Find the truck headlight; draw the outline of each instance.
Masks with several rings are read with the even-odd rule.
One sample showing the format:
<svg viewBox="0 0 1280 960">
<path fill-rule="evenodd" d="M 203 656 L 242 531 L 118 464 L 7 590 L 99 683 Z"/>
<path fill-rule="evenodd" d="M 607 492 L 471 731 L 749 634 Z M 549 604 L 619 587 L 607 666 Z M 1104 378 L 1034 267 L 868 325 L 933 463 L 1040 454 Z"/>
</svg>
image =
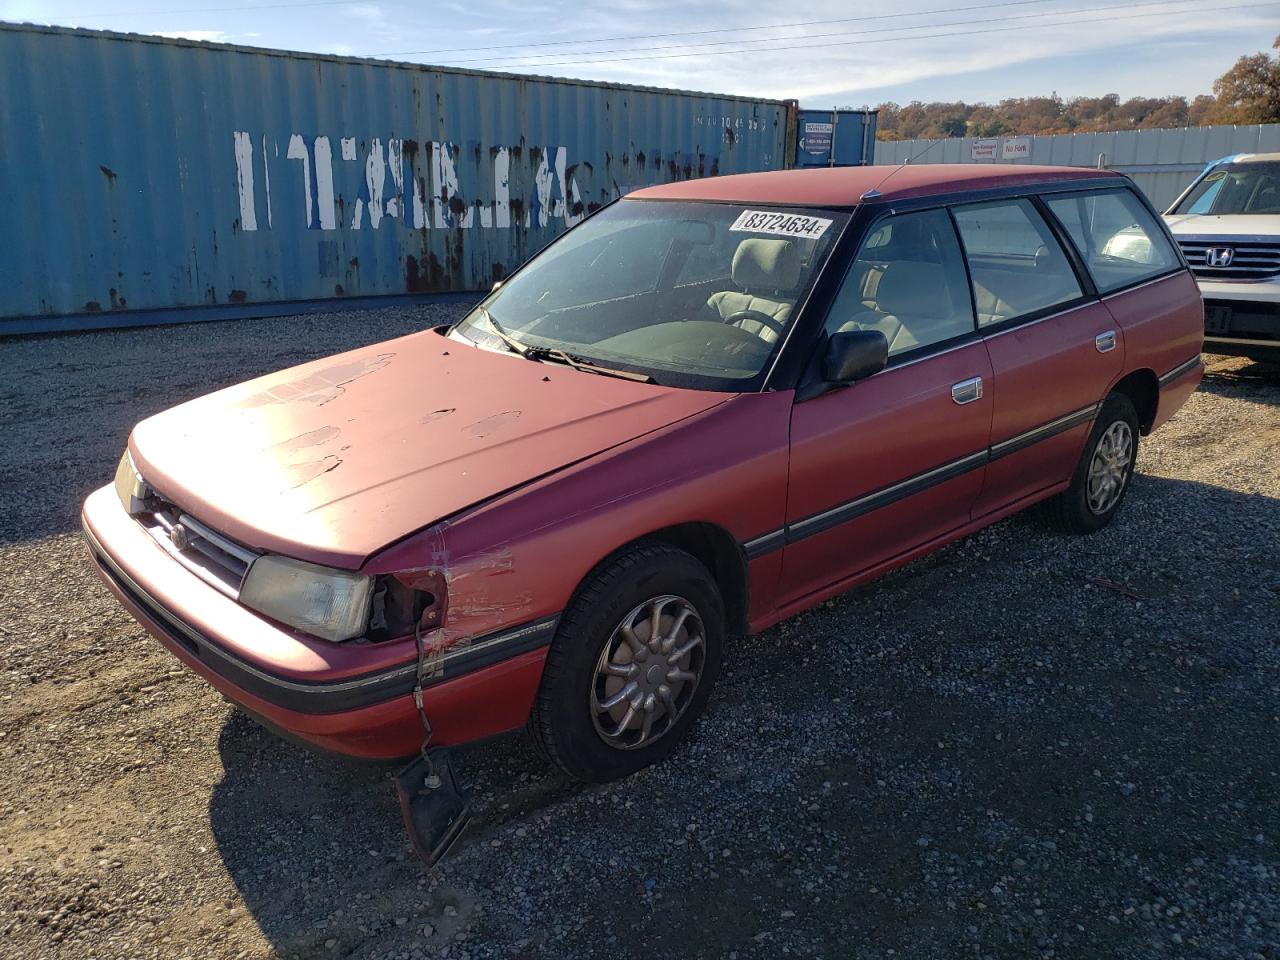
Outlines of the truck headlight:
<svg viewBox="0 0 1280 960">
<path fill-rule="evenodd" d="M 338 570 L 280 556 L 263 555 L 253 561 L 239 593 L 240 602 L 272 618 L 315 636 L 335 642 L 347 640 L 364 634 L 368 623 L 373 584 L 372 577 L 353 572 Z"/>
<path fill-rule="evenodd" d="M 126 512 L 132 515 L 143 511 L 145 501 L 149 494 L 148 488 L 137 470 L 127 449 L 118 464 L 114 480 L 114 489 Z"/>
</svg>

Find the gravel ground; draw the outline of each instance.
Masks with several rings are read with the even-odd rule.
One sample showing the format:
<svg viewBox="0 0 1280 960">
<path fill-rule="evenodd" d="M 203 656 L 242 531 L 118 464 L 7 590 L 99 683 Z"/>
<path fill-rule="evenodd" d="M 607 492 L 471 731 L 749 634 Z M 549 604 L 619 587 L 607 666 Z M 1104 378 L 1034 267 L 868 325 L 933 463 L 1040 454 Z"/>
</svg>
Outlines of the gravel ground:
<svg viewBox="0 0 1280 960">
<path fill-rule="evenodd" d="M 1280 958 L 1280 461 L 1280 370 L 1214 357 L 1209 378 L 1176 419 L 1143 445 L 1133 490 L 1116 524 L 1089 539 L 1049 535 L 1029 516 L 1009 520 L 739 645 L 691 742 L 666 764 L 614 785 L 579 788 L 541 766 L 523 737 L 502 738 L 464 753 L 480 814 L 454 855 L 433 875 L 409 858 L 387 772 L 312 754 L 265 733 L 174 662 L 127 617 L 91 574 L 76 533 L 78 500 L 109 478 L 130 424 L 143 416 L 222 384 L 421 326 L 460 308 L 440 306 L 1 342 L 6 375 L 0 389 L 0 771 L 0 955 L 8 957 L 780 957 Z"/>
</svg>

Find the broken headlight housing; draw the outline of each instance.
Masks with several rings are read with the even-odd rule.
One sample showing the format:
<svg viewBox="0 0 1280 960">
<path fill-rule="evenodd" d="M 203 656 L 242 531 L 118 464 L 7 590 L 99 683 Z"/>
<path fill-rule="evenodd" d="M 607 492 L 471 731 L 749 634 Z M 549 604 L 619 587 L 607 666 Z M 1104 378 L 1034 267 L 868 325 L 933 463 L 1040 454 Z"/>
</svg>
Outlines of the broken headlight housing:
<svg viewBox="0 0 1280 960">
<path fill-rule="evenodd" d="M 262 555 L 252 563 L 239 593 L 241 603 L 276 620 L 323 639 L 338 642 L 362 636 L 368 624 L 374 584 L 373 578 L 356 572 L 339 570 L 275 555 Z"/>
</svg>

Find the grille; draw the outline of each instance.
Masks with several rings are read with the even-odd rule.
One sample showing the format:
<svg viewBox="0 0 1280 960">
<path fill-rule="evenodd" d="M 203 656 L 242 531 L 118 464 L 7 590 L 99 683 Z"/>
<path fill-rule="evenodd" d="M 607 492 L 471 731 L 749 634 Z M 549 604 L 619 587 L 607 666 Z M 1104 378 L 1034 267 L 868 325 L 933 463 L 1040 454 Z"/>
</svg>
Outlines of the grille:
<svg viewBox="0 0 1280 960">
<path fill-rule="evenodd" d="M 1268 240 L 1238 240 L 1227 237 L 1217 238 L 1179 238 L 1179 244 L 1194 274 L 1204 279 L 1249 281 L 1267 279 L 1280 275 L 1280 242 Z M 1230 266 L 1216 267 L 1207 264 L 1207 254 L 1210 249 L 1225 249 L 1233 252 Z"/>
<path fill-rule="evenodd" d="M 147 511 L 136 515 L 136 519 L 167 552 L 189 570 L 226 595 L 237 599 L 247 572 L 257 554 L 219 534 L 164 499 L 152 495 L 146 500 Z"/>
</svg>

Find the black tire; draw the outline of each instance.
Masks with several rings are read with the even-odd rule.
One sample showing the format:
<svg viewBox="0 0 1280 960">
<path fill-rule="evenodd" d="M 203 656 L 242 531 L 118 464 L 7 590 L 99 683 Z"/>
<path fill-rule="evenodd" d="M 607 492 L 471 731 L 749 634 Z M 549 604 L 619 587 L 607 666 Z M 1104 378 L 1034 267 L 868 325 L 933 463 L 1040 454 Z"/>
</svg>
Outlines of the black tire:
<svg viewBox="0 0 1280 960">
<path fill-rule="evenodd" d="M 1103 403 L 1073 474 L 1070 487 L 1046 503 L 1046 514 L 1055 527 L 1066 533 L 1083 534 L 1095 532 L 1106 526 L 1118 511 L 1124 500 L 1130 485 L 1139 443 L 1139 418 L 1132 402 L 1125 394 L 1111 393 Z M 1096 452 L 1103 439 L 1116 425 L 1122 423 L 1127 426 L 1131 440 L 1127 465 L 1125 466 L 1118 496 L 1104 509 L 1100 511 L 1091 506 L 1089 492 L 1089 472 Z"/>
<path fill-rule="evenodd" d="M 721 593 L 706 567 L 687 552 L 662 543 L 642 543 L 604 560 L 584 581 L 562 617 L 550 649 L 529 722 L 530 735 L 543 756 L 578 781 L 598 782 L 621 778 L 665 758 L 681 742 L 704 709 L 719 672 L 725 636 L 725 614 Z M 607 644 L 613 645 L 615 631 L 630 612 L 654 598 L 669 595 L 686 600 L 694 609 L 702 627 L 701 668 L 691 693 L 673 722 L 652 742 L 629 750 L 609 744 L 595 726 L 591 696 L 597 682 L 597 668 Z"/>
</svg>

